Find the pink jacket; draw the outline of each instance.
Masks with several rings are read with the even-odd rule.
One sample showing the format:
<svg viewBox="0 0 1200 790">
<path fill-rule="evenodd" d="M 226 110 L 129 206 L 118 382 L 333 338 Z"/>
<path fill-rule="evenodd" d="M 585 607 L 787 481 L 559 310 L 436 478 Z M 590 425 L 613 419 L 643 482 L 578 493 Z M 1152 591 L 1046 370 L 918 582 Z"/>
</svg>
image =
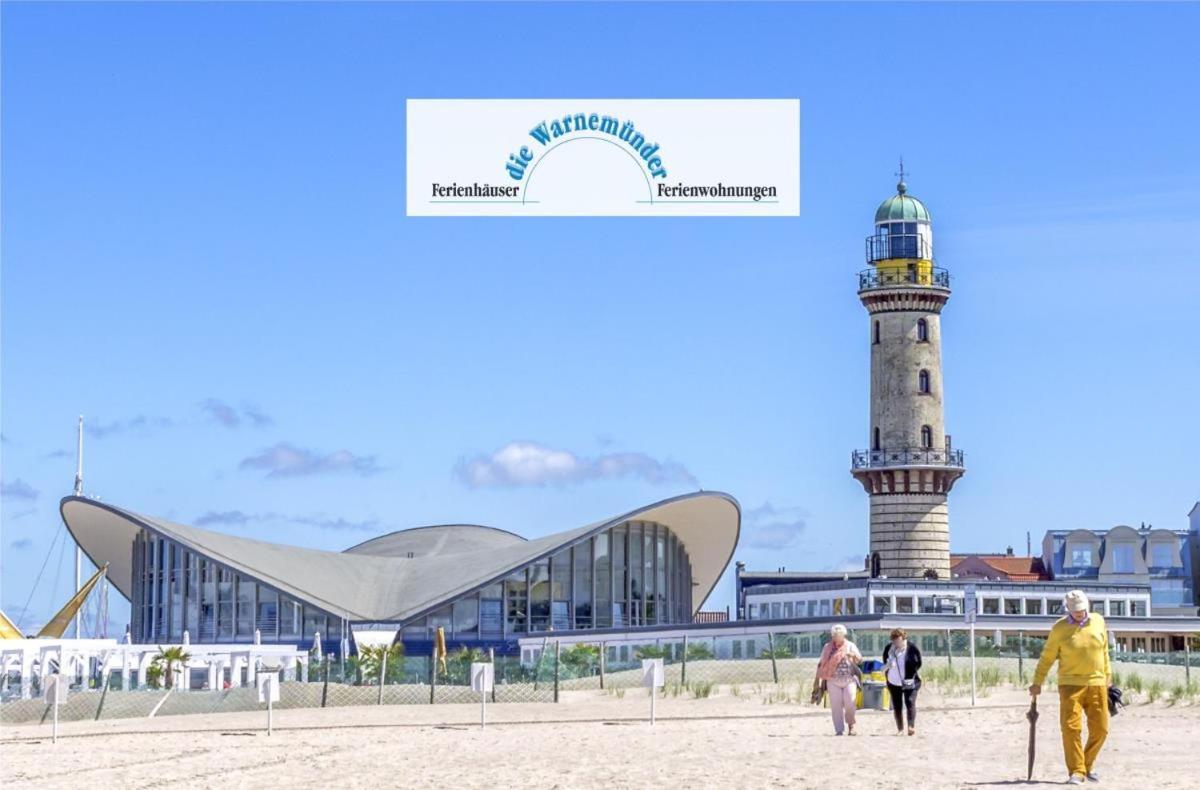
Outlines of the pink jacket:
<svg viewBox="0 0 1200 790">
<path fill-rule="evenodd" d="M 841 648 L 835 648 L 833 642 L 829 642 L 824 646 L 818 663 L 816 676 L 818 680 L 830 680 L 843 658 L 849 657 L 853 663 L 859 663 L 862 659 L 861 653 L 853 642 L 847 639 L 843 641 Z"/>
</svg>

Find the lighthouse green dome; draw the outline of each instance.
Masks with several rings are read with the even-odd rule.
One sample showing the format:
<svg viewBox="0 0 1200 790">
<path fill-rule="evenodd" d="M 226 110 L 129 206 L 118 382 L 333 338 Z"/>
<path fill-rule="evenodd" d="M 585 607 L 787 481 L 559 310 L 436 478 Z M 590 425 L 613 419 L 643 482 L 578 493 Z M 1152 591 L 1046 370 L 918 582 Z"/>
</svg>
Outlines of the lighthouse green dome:
<svg viewBox="0 0 1200 790">
<path fill-rule="evenodd" d="M 929 211 L 921 201 L 906 194 L 906 184 L 902 181 L 897 186 L 897 194 L 884 201 L 876 211 L 875 223 L 894 221 L 906 221 L 931 222 L 931 217 Z"/>
</svg>

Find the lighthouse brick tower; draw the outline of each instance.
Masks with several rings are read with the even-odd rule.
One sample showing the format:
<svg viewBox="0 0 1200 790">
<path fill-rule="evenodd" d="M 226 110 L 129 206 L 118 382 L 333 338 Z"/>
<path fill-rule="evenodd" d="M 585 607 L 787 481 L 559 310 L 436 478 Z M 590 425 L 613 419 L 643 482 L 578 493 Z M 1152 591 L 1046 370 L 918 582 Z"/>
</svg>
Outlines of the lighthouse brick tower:
<svg viewBox="0 0 1200 790">
<path fill-rule="evenodd" d="M 875 233 L 866 239 L 867 269 L 859 274 L 859 298 L 869 314 L 871 373 L 869 448 L 852 453 L 852 474 L 864 487 L 870 498 L 870 552 L 867 563 L 872 576 L 950 579 L 948 495 L 956 480 L 964 474 L 962 450 L 954 450 L 944 425 L 940 314 L 950 295 L 949 272 L 934 265 L 932 226 L 929 210 L 907 191 L 902 165 L 896 194 L 883 202 L 875 213 Z"/>
</svg>

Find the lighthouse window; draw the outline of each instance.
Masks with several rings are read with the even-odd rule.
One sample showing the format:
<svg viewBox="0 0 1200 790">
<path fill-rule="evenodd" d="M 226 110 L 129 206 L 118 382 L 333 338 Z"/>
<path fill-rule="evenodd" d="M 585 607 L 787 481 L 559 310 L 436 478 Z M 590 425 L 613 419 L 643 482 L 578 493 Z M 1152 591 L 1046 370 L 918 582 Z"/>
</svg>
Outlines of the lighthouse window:
<svg viewBox="0 0 1200 790">
<path fill-rule="evenodd" d="M 873 450 L 877 451 L 881 449 L 881 443 L 880 430 L 877 426 L 873 433 Z"/>
<path fill-rule="evenodd" d="M 930 425 L 924 425 L 921 429 L 921 448 L 928 449 L 932 448 L 932 430 Z"/>
<path fill-rule="evenodd" d="M 917 338 L 918 342 L 928 342 L 928 328 L 927 321 L 923 318 L 917 320 Z"/>
<path fill-rule="evenodd" d="M 879 344 L 881 335 L 880 326 L 879 321 L 875 321 L 873 325 L 873 344 Z"/>
<path fill-rule="evenodd" d="M 920 393 L 925 394 L 930 394 L 930 376 L 928 370 L 922 370 L 919 372 L 918 383 L 918 388 Z"/>
</svg>

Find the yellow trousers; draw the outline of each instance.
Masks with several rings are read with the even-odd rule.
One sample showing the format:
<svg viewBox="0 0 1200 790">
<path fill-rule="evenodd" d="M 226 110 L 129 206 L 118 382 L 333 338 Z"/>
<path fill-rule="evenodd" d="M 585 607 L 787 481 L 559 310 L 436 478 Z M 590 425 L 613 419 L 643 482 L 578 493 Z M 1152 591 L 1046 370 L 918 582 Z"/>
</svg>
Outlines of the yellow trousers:
<svg viewBox="0 0 1200 790">
<path fill-rule="evenodd" d="M 1109 730 L 1109 713 L 1106 687 L 1102 686 L 1059 686 L 1060 705 L 1060 721 L 1065 762 L 1070 775 L 1085 775 L 1091 772 Z M 1089 735 L 1085 746 L 1082 739 L 1083 720 L 1086 715 Z"/>
</svg>

